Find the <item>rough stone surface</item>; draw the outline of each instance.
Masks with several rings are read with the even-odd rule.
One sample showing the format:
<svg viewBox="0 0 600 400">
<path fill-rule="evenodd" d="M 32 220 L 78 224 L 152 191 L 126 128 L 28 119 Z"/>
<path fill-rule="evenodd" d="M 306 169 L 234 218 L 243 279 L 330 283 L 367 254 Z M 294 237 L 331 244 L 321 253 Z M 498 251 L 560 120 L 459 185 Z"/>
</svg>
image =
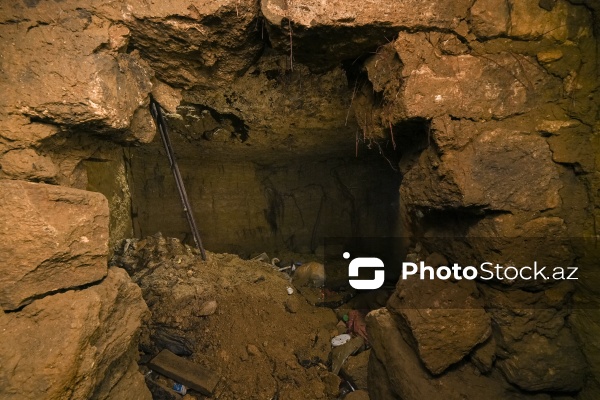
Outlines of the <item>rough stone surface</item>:
<svg viewBox="0 0 600 400">
<path fill-rule="evenodd" d="M 469 5 L 469 1 L 439 1 L 431 2 L 409 1 L 398 2 L 386 1 L 381 2 L 339 1 L 322 2 L 314 0 L 298 2 L 292 1 L 269 0 L 261 2 L 261 11 L 269 23 L 268 28 L 270 41 L 276 49 L 291 53 L 292 57 L 316 70 L 323 70 L 339 64 L 343 60 L 353 60 L 385 43 L 401 30 L 428 26 L 440 29 L 455 29 L 466 16 Z"/>
<path fill-rule="evenodd" d="M 557 167 L 552 161 L 552 153 L 546 141 L 541 137 L 525 133 L 501 128 L 491 129 L 485 124 L 456 123 L 449 121 L 435 126 L 434 135 L 441 135 L 440 142 L 444 141 L 444 136 L 455 132 L 459 135 L 469 135 L 472 139 L 459 149 L 447 148 L 440 157 L 432 152 L 424 152 L 417 165 L 406 174 L 404 180 L 407 184 L 401 189 L 403 199 L 409 204 L 432 208 L 443 207 L 479 207 L 506 211 L 510 210 L 539 211 L 555 208 L 560 205 L 559 190 L 561 186 Z M 418 186 L 409 182 L 419 182 Z"/>
<path fill-rule="evenodd" d="M 506 34 L 508 31 L 510 19 L 509 2 L 506 0 L 476 0 L 470 10 L 470 19 L 471 27 L 476 35 L 480 37 L 488 38 Z"/>
<path fill-rule="evenodd" d="M 364 390 L 368 390 L 368 364 L 371 350 L 366 350 L 355 356 L 351 356 L 342 367 L 342 373 L 350 378 L 354 384 L 355 388 Z"/>
<path fill-rule="evenodd" d="M 478 374 L 473 366 L 469 364 L 461 365 L 449 371 L 436 379 L 426 370 L 412 347 L 406 342 L 397 326 L 397 322 L 386 308 L 370 312 L 367 316 L 368 332 L 373 344 L 372 355 L 369 362 L 369 384 L 374 390 L 369 390 L 371 399 L 394 399 L 413 400 L 429 398 L 438 398 L 442 390 L 444 398 L 451 399 L 505 398 L 510 399 L 523 399 L 531 397 L 523 394 L 515 393 L 496 373 L 487 376 Z"/>
<path fill-rule="evenodd" d="M 599 129 L 598 36 L 600 2 L 592 0 L 481 0 L 396 2 L 243 0 L 168 2 L 130 1 L 126 4 L 85 0 L 42 1 L 28 0 L 0 4 L 0 66 L 3 95 L 0 101 L 0 178 L 32 180 L 103 192 L 110 199 L 112 242 L 131 233 L 130 214 L 139 236 L 166 230 L 182 239 L 188 230 L 158 141 L 132 151 L 102 145 L 110 141 L 151 143 L 155 130 L 145 104 L 149 91 L 165 106 L 176 143 L 186 150 L 182 166 L 209 248 L 244 253 L 286 249 L 315 253 L 322 236 L 396 234 L 397 208 L 403 217 L 402 236 L 429 236 L 414 258 L 437 252 L 452 261 L 488 259 L 500 262 L 529 263 L 532 253 L 548 263 L 579 266 L 587 251 L 576 243 L 563 243 L 561 237 L 595 236 L 600 219 Z M 288 281 L 267 267 L 223 256 L 206 268 L 219 267 L 209 284 L 196 279 L 185 251 L 148 268 L 161 277 L 144 281 L 164 297 L 176 296 L 166 312 L 157 311 L 160 296 L 151 297 L 157 321 L 143 348 L 169 347 L 189 357 L 200 349 L 206 364 L 236 366 L 235 373 L 224 371 L 231 389 L 220 388 L 220 398 L 272 398 L 278 389 L 281 398 L 336 397 L 336 381 L 311 360 L 326 357 L 327 333 L 334 329 L 316 322 L 300 295 L 287 296 Z M 477 288 L 493 321 L 493 338 L 450 355 L 458 361 L 435 378 L 422 364 L 411 328 L 401 317 L 394 321 L 415 358 L 400 369 L 414 374 L 402 376 L 393 368 L 395 347 L 372 352 L 371 364 L 382 382 L 373 381 L 371 398 L 411 398 L 417 386 L 421 397 L 476 398 L 521 398 L 521 390 L 578 392 L 579 399 L 596 399 L 600 390 L 597 317 L 585 296 L 596 297 L 597 276 L 584 274 L 573 291 L 553 282 L 492 281 Z M 129 363 L 126 375 L 115 384 L 108 378 L 101 387 L 113 387 L 111 398 L 131 398 L 129 387 L 138 385 L 135 363 Z M 182 283 L 187 280 L 205 289 L 200 294 Z M 582 388 L 585 359 L 592 369 Z M 370 148 L 376 156 L 353 162 Z M 447 236 L 467 237 L 461 241 L 435 240 Z M 273 291 L 265 300 L 263 285 Z M 502 237 L 529 238 L 510 242 Z M 248 344 L 247 336 L 262 338 Z M 397 188 L 403 177 L 400 202 Z M 66 276 L 64 287 L 75 284 Z"/>
<path fill-rule="evenodd" d="M 271 51 L 265 51 L 261 58 L 238 79 L 217 91 L 210 91 L 202 88 L 186 91 L 182 101 L 188 105 L 182 107 L 170 122 L 173 130 L 191 139 L 197 139 L 206 132 L 220 127 L 220 136 L 216 135 L 210 140 L 204 140 L 198 151 L 204 152 L 208 149 L 216 154 L 224 143 L 231 143 L 230 147 L 259 159 L 267 155 L 274 157 L 281 155 L 289 157 L 308 156 L 317 152 L 332 150 L 340 155 L 341 138 L 345 138 L 349 146 L 344 148 L 353 155 L 356 126 L 349 111 L 352 94 L 344 69 L 338 67 L 322 74 L 312 74 L 306 66 L 297 64 L 292 73 L 285 64 L 285 59 Z"/>
<path fill-rule="evenodd" d="M 472 352 L 471 359 L 472 363 L 478 368 L 480 372 L 485 374 L 489 373 L 492 369 L 494 362 L 496 358 L 496 344 L 495 340 L 492 335 L 492 337 L 484 343 L 478 347 Z"/>
<path fill-rule="evenodd" d="M 133 44 L 156 72 L 158 79 L 177 87 L 209 86 L 216 87 L 220 81 L 229 82 L 246 70 L 257 57 L 263 46 L 257 21 L 258 15 L 258 2 L 251 0 L 196 0 L 189 2 L 184 6 L 177 2 L 148 2 L 141 0 L 136 0 L 110 11 L 111 16 L 118 12 L 123 12 L 123 23 L 129 27 Z"/>
<path fill-rule="evenodd" d="M 499 361 L 499 367 L 506 377 L 508 381 L 527 391 L 551 391 L 574 392 L 578 391 L 583 387 L 586 373 L 586 363 L 578 344 L 573 337 L 569 329 L 563 328 L 556 336 L 551 338 L 535 333 L 530 334 L 514 344 L 510 356 L 505 360 Z"/>
<path fill-rule="evenodd" d="M 592 35 L 591 26 L 591 16 L 588 10 L 582 6 L 574 5 L 567 1 L 558 1 L 551 11 L 545 10 L 539 6 L 539 0 L 526 0 L 522 1 L 514 0 L 510 2 L 510 35 L 522 39 L 537 39 L 544 36 L 557 40 L 562 41 L 569 39 L 578 39 L 584 36 L 588 36 Z"/>
<path fill-rule="evenodd" d="M 355 391 L 350 393 L 343 398 L 346 400 L 368 400 L 370 399 L 369 394 L 367 391 L 363 390 L 357 390 Z"/>
<path fill-rule="evenodd" d="M 49 157 L 42 156 L 32 149 L 15 150 L 9 151 L 2 155 L 0 159 L 0 168 L 3 174 L 12 179 L 31 180 L 35 181 L 54 182 L 59 170 Z"/>
<path fill-rule="evenodd" d="M 415 279 L 404 281 L 400 280 L 395 292 L 389 300 L 387 306 L 390 311 L 401 318 L 401 326 L 408 334 L 407 340 L 416 342 L 415 348 L 424 364 L 431 373 L 437 375 L 446 370 L 449 366 L 458 362 L 466 356 L 477 345 L 484 342 L 491 333 L 490 318 L 483 308 L 483 303 L 478 297 L 477 289 L 474 283 L 470 281 L 461 281 L 454 283 L 437 279 L 432 281 Z"/>
<path fill-rule="evenodd" d="M 85 289 L 47 296 L 28 305 L 18 312 L 7 314 L 1 313 L 2 327 L 0 334 L 0 354 L 3 361 L 0 367 L 0 396 L 4 399 L 45 398 L 78 399 L 88 398 L 103 399 L 152 399 L 144 383 L 143 377 L 137 370 L 137 340 L 142 318 L 147 314 L 147 308 L 142 299 L 139 288 L 131 282 L 125 271 L 111 268 L 103 282 Z"/>
<path fill-rule="evenodd" d="M 548 94 L 559 89 L 559 82 L 550 76 L 530 58 L 507 53 L 481 55 L 472 54 L 447 55 L 439 47 L 439 40 L 435 43 L 425 33 L 411 34 L 401 33 L 393 45 L 400 59 L 404 64 L 403 74 L 405 81 L 403 88 L 404 97 L 400 98 L 396 104 L 403 104 L 407 117 L 429 118 L 446 114 L 459 118 L 502 118 L 527 111 L 539 103 L 541 93 Z"/>
<path fill-rule="evenodd" d="M 45 2 L 37 2 L 31 7 L 25 7 L 20 3 L 4 3 L 0 9 L 3 23 L 0 30 L 2 37 L 3 94 L 0 107 L 3 112 L 19 113 L 42 121 L 60 125 L 93 127 L 98 131 L 123 131 L 128 128 L 134 111 L 144 103 L 151 88 L 151 72 L 137 54 L 120 53 L 118 48 L 111 48 L 111 40 L 115 34 L 114 26 L 109 20 L 98 15 L 90 5 L 69 1 L 57 7 Z"/>
<path fill-rule="evenodd" d="M 1 228 L 0 263 L 3 272 L 0 278 L 0 303 L 5 310 L 15 310 L 35 298 L 53 292 L 85 285 L 102 279 L 107 273 L 108 209 L 106 198 L 100 194 L 63 187 L 19 181 L 0 180 L 0 212 Z"/>
<path fill-rule="evenodd" d="M 494 335 L 499 347 L 503 350 L 497 363 L 509 382 L 529 391 L 539 391 L 544 390 L 553 391 L 574 392 L 582 388 L 587 368 L 584 357 L 570 330 L 565 327 L 565 316 L 569 313 L 565 304 L 573 289 L 570 284 L 564 283 L 541 292 L 534 293 L 517 290 L 506 292 L 487 287 L 481 287 L 486 298 L 486 303 L 490 305 L 496 329 Z"/>
<path fill-rule="evenodd" d="M 67 1 L 57 8 L 46 2 L 30 3 L 31 7 L 18 2 L 1 4 L 2 23 L 0 31 L 2 38 L 3 94 L 0 104 L 1 113 L 21 114 L 39 121 L 66 126 L 77 126 L 102 132 L 119 133 L 120 140 L 135 140 L 135 134 L 122 134 L 130 125 L 135 110 L 144 105 L 151 87 L 152 72 L 137 53 L 125 53 L 126 45 L 123 38 L 129 37 L 127 29 L 121 25 L 112 22 L 94 8 L 91 3 Z M 36 88 L 31 91 L 24 88 Z"/>
<path fill-rule="evenodd" d="M 368 378 L 369 394 L 371 399 L 384 399 L 397 400 L 399 398 L 394 391 L 388 375 L 386 371 L 386 368 L 382 361 L 377 358 L 374 351 L 371 351 L 368 367 Z"/>
</svg>

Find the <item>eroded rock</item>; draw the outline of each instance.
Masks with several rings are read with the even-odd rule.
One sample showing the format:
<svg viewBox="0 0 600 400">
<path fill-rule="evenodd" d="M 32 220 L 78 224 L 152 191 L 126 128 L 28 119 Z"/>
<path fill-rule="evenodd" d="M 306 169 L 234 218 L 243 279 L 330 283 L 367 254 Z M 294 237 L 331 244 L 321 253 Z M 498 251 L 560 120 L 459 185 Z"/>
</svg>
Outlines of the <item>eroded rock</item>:
<svg viewBox="0 0 600 400">
<path fill-rule="evenodd" d="M 349 377 L 354 384 L 355 388 L 359 389 L 368 390 L 368 364 L 371 350 L 367 350 L 358 354 L 358 355 L 349 357 L 345 364 L 342 367 L 342 374 Z"/>
<path fill-rule="evenodd" d="M 577 343 L 568 328 L 562 328 L 556 336 L 550 338 L 536 333 L 528 334 L 512 346 L 511 355 L 506 359 L 498 362 L 499 367 L 506 377 L 508 381 L 527 391 L 544 391 L 575 392 L 580 390 L 583 386 L 587 369 L 586 361 Z"/>
<path fill-rule="evenodd" d="M 415 348 L 424 364 L 431 373 L 436 375 L 442 373 L 451 365 L 460 361 L 477 345 L 484 342 L 491 333 L 490 318 L 483 308 L 483 302 L 478 297 L 476 285 L 471 281 L 461 281 L 454 283 L 437 279 L 431 280 L 421 280 L 416 278 L 406 281 L 400 280 L 396 290 L 388 302 L 388 309 L 400 318 L 401 325 L 408 334 L 407 340 L 415 343 Z"/>
<path fill-rule="evenodd" d="M 35 150 L 29 148 L 27 149 L 12 150 L 0 156 L 0 168 L 3 174 L 12 179 L 31 180 L 36 181 L 53 182 L 58 174 L 58 168 L 49 157 L 38 154 Z"/>
<path fill-rule="evenodd" d="M 60 125 L 94 127 L 96 131 L 121 132 L 129 126 L 134 110 L 144 105 L 151 87 L 150 79 L 151 73 L 145 63 L 134 53 L 121 53 L 110 48 L 109 44 L 114 36 L 110 21 L 92 12 L 92 7 L 85 8 L 75 2 L 67 2 L 56 8 L 42 2 L 33 7 L 25 8 L 19 3 L 5 4 L 1 10 L 8 23 L 2 24 L 3 82 L 3 95 L 0 101 L 0 107 L 4 112 L 19 113 L 35 119 Z"/>
<path fill-rule="evenodd" d="M 111 268 L 102 283 L 77 291 L 73 291 L 47 296 L 28 305 L 18 312 L 6 314 L 0 311 L 0 317 L 3 328 L 0 333 L 0 355 L 3 361 L 0 367 L 0 398 L 11 399 L 36 398 L 151 399 L 150 394 L 144 383 L 143 376 L 137 371 L 137 340 L 142 319 L 146 316 L 148 311 L 138 287 L 132 283 L 123 269 Z"/>
<path fill-rule="evenodd" d="M 565 1 L 559 1 L 551 10 L 545 9 L 539 6 L 540 2 L 537 0 L 513 0 L 509 2 L 510 4 L 510 27 L 509 34 L 520 39 L 538 39 L 545 36 L 560 41 L 564 41 L 568 39 L 578 39 L 592 34 L 591 27 L 591 16 L 588 10 L 583 6 L 575 5 Z"/>
<path fill-rule="evenodd" d="M 498 364 L 508 381 L 528 391 L 539 391 L 544 390 L 570 392 L 580 390 L 583 384 L 587 368 L 584 357 L 570 330 L 565 326 L 565 317 L 570 313 L 566 306 L 573 287 L 568 283 L 563 283 L 541 292 L 534 293 L 518 290 L 502 291 L 485 286 L 481 286 L 495 323 L 494 336 L 500 350 Z"/>
<path fill-rule="evenodd" d="M 320 70 L 328 69 L 339 64 L 341 60 L 353 59 L 385 43 L 403 29 L 413 29 L 426 26 L 442 29 L 452 29 L 457 27 L 462 19 L 466 17 L 470 1 L 404 1 L 400 3 L 387 1 L 373 3 L 357 1 L 336 1 L 324 2 L 313 0 L 300 3 L 289 1 L 269 0 L 261 2 L 261 10 L 268 22 L 269 38 L 274 47 L 283 52 L 290 52 L 293 58 L 308 65 L 313 69 Z"/>
<path fill-rule="evenodd" d="M 507 0 L 476 0 L 470 10 L 470 23 L 473 30 L 477 36 L 487 38 L 502 35 L 508 32 L 510 20 L 509 21 L 510 13 L 509 4 Z"/>
<path fill-rule="evenodd" d="M 3 272 L 0 278 L 0 303 L 5 310 L 14 310 L 42 295 L 91 283 L 103 278 L 107 271 L 108 215 L 108 206 L 106 198 L 102 194 L 63 187 L 22 181 L 0 180 L 0 218 L 3 222 L 1 226 L 0 255 L 0 264 Z"/>
<path fill-rule="evenodd" d="M 454 207 L 483 207 L 495 210 L 512 210 L 537 211 L 555 208 L 560 205 L 559 189 L 561 188 L 557 167 L 552 161 L 552 153 L 544 138 L 526 133 L 502 128 L 490 129 L 484 124 L 454 124 L 450 122 L 441 129 L 453 129 L 459 142 L 464 144 L 456 150 L 451 147 L 461 145 L 456 143 L 445 147 L 441 155 L 429 150 L 422 154 L 417 165 L 406 174 L 401 192 L 402 197 L 407 204 L 433 208 Z M 440 141 L 444 140 L 445 132 L 440 130 Z"/>
<path fill-rule="evenodd" d="M 122 6 L 123 22 L 131 31 L 133 42 L 161 80 L 174 86 L 189 88 L 194 86 L 215 87 L 221 82 L 230 82 L 245 71 L 257 57 L 263 46 L 260 36 L 258 18 L 258 3 L 252 0 L 220 0 L 216 1 L 198 0 L 190 2 L 185 6 L 176 2 L 165 3 L 161 2 L 155 3 L 137 0 Z"/>
<path fill-rule="evenodd" d="M 453 399 L 499 398 L 523 399 L 529 397 L 514 392 L 502 379 L 497 372 L 487 376 L 478 374 L 472 364 L 462 364 L 435 379 L 425 368 L 414 350 L 403 337 L 397 325 L 397 321 L 387 309 L 379 309 L 368 314 L 367 319 L 369 335 L 372 339 L 373 347 L 369 364 L 369 382 L 375 390 L 370 394 L 372 399 L 394 399 L 413 400 L 429 398 L 438 398 L 442 390 L 444 398 Z"/>
</svg>

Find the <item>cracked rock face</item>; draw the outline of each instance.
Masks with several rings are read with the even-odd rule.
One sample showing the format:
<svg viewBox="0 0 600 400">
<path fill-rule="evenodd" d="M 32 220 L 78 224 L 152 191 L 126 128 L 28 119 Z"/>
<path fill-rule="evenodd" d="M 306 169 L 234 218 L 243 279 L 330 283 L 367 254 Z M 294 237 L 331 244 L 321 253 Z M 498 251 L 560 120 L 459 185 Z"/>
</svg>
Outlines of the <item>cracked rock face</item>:
<svg viewBox="0 0 600 400">
<path fill-rule="evenodd" d="M 0 355 L 3 361 L 0 367 L 0 395 L 3 399 L 44 398 L 151 399 L 142 376 L 137 370 L 137 339 L 142 318 L 148 313 L 139 288 L 132 283 L 124 270 L 113 267 L 101 283 L 82 290 L 73 290 L 36 300 L 17 313 L 5 314 L 0 310 L 0 322 L 3 327 L 0 337 Z"/>
<path fill-rule="evenodd" d="M 0 304 L 4 310 L 13 310 L 19 308 L 35 299 L 51 293 L 92 283 L 101 280 L 107 273 L 108 229 L 108 207 L 105 197 L 100 194 L 57 186 L 19 181 L 0 180 L 0 217 L 3 223 L 0 233 L 1 237 L 0 262 L 4 267 L 0 282 Z"/>
</svg>

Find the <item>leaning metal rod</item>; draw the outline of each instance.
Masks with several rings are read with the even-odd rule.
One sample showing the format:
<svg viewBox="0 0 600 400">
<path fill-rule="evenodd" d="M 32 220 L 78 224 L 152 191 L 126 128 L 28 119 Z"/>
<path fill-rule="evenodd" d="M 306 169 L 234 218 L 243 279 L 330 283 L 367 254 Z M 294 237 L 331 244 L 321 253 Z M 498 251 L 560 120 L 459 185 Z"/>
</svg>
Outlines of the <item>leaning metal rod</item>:
<svg viewBox="0 0 600 400">
<path fill-rule="evenodd" d="M 203 260 L 206 261 L 206 255 L 198 230 L 187 194 L 184 185 L 173 151 L 168 133 L 167 126 L 162 113 L 162 108 L 158 102 L 152 98 L 150 100 L 150 110 L 153 117 L 156 122 L 161 138 L 167 154 L 172 172 L 173 172 L 176 184 L 187 220 L 191 229 L 193 237 L 197 247 L 200 251 Z"/>
</svg>

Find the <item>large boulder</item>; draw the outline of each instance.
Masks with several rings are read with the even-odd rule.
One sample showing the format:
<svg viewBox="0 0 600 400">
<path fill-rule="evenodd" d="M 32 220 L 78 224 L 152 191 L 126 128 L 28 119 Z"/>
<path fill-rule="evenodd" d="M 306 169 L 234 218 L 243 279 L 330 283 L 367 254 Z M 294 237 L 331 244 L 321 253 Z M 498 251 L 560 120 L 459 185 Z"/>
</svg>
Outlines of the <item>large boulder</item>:
<svg viewBox="0 0 600 400">
<path fill-rule="evenodd" d="M 61 125 L 80 126 L 106 132 L 124 131 L 129 128 L 134 111 L 146 103 L 148 93 L 151 89 L 151 71 L 136 53 L 126 53 L 128 30 L 120 24 L 99 16 L 90 5 L 72 1 L 62 2 L 60 8 L 49 2 L 26 2 L 27 8 L 19 2 L 5 3 L 0 6 L 0 31 L 3 38 L 1 45 L 3 78 L 2 83 L 3 96 L 0 100 L 0 111 L 23 114 L 37 120 Z"/>
<path fill-rule="evenodd" d="M 30 302 L 34 299 L 58 291 L 78 287 L 98 281 L 107 274 L 108 230 L 108 206 L 106 198 L 101 194 L 58 186 L 20 181 L 0 180 L 0 267 L 2 271 L 0 278 L 0 305 L 5 310 L 14 310 Z"/>
<path fill-rule="evenodd" d="M 119 399 L 150 400 L 151 396 L 144 383 L 143 377 L 137 370 L 137 340 L 142 319 L 148 312 L 139 288 L 129 278 L 123 269 L 112 268 L 102 283 L 83 289 L 47 296 L 28 305 L 18 312 L 6 314 L 0 310 L 0 357 L 3 361 L 0 366 L 0 397 L 4 399 L 45 398 L 78 399 Z"/>
<path fill-rule="evenodd" d="M 448 120 L 446 124 L 435 125 L 434 136 L 441 135 L 440 142 L 448 135 L 448 130 L 452 129 L 458 137 L 465 136 L 470 137 L 469 143 L 456 149 L 449 145 L 442 147 L 443 154 L 439 155 L 432 150 L 423 153 L 418 164 L 406 174 L 401 192 L 403 199 L 409 204 L 423 207 L 438 208 L 449 206 L 458 207 L 482 207 L 494 210 L 508 211 L 512 210 L 537 211 L 555 208 L 560 205 L 559 191 L 562 185 L 559 179 L 558 168 L 552 160 L 552 153 L 545 139 L 539 136 L 500 127 L 496 128 L 490 127 L 486 124 L 459 124 Z"/>
<path fill-rule="evenodd" d="M 487 339 L 491 333 L 490 318 L 483 308 L 483 302 L 478 298 L 476 284 L 471 281 L 460 281 L 456 283 L 437 279 L 431 281 L 414 278 L 406 281 L 400 280 L 394 293 L 388 301 L 388 309 L 399 318 L 399 324 L 407 334 L 406 340 L 415 344 L 414 348 L 428 370 L 433 374 L 439 374 L 445 371 L 449 366 L 462 360 L 473 348 Z"/>
<path fill-rule="evenodd" d="M 369 364 L 369 384 L 375 389 L 369 393 L 372 400 L 385 399 L 401 399 L 405 400 L 432 399 L 440 398 L 442 392 L 445 399 L 478 399 L 482 398 L 499 399 L 524 399 L 530 396 L 514 392 L 497 372 L 487 375 L 481 375 L 472 364 L 468 363 L 461 364 L 435 379 L 427 370 L 412 347 L 404 338 L 398 326 L 396 318 L 386 309 L 378 309 L 368 314 L 366 319 L 370 341 L 373 346 Z"/>
</svg>

